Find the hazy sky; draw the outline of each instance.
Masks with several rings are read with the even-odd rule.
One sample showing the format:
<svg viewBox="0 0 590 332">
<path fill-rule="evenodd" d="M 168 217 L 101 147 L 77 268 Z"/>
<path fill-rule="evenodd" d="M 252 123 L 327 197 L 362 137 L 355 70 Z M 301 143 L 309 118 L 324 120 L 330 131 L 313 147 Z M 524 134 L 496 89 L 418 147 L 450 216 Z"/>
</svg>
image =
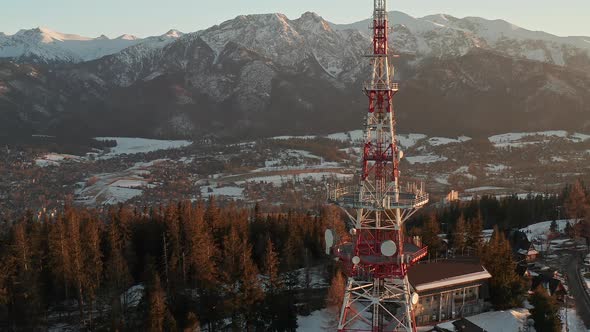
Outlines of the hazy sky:
<svg viewBox="0 0 590 332">
<path fill-rule="evenodd" d="M 93 37 L 104 34 L 112 38 L 125 33 L 133 34 L 138 36 L 159 35 L 172 28 L 187 32 L 197 31 L 242 14 L 282 12 L 292 19 L 299 17 L 304 11 L 314 11 L 328 20 L 337 23 L 350 23 L 370 17 L 372 10 L 373 0 L 185 0 L 168 1 L 164 0 L 0 0 L 0 31 L 11 34 L 22 28 L 30 28 L 42 26 L 59 31 Z M 522 27 L 533 30 L 541 30 L 562 36 L 571 35 L 581 35 L 590 36 L 590 0 L 563 0 L 559 1 L 535 0 L 388 0 L 389 10 L 398 10 L 417 17 L 439 13 L 450 14 L 457 17 L 472 16 L 479 16 L 491 19 L 502 18 Z"/>
</svg>

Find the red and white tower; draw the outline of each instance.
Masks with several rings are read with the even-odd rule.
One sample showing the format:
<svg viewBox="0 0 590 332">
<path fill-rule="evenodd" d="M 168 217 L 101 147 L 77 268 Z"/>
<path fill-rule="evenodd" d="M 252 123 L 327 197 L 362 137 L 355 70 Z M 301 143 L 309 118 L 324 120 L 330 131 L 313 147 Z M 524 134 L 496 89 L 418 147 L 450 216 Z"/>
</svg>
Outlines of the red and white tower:
<svg viewBox="0 0 590 332">
<path fill-rule="evenodd" d="M 329 201 L 342 207 L 352 222 L 351 228 L 352 242 L 336 244 L 334 253 L 343 261 L 348 278 L 344 299 L 339 318 L 338 331 L 364 331 L 377 332 L 400 331 L 416 331 L 411 303 L 416 303 L 417 295 L 412 294 L 407 276 L 408 267 L 426 255 L 427 250 L 407 240 L 404 234 L 404 222 L 419 208 L 428 203 L 428 196 L 420 186 L 407 184 L 402 187 L 399 180 L 399 162 L 403 155 L 396 144 L 395 121 L 393 106 L 394 95 L 398 92 L 398 84 L 392 81 L 394 69 L 390 62 L 392 56 L 389 51 L 388 42 L 389 27 L 386 0 L 374 0 L 372 53 L 369 57 L 372 65 L 371 80 L 364 85 L 364 91 L 370 101 L 364 131 L 364 147 L 359 185 L 347 188 L 338 188 L 329 191 Z"/>
</svg>

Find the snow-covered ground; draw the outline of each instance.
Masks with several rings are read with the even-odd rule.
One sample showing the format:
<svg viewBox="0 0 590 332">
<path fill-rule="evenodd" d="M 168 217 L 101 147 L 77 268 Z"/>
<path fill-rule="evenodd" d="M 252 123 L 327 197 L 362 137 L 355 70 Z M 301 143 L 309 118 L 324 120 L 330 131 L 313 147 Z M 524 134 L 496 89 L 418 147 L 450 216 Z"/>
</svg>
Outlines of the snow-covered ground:
<svg viewBox="0 0 590 332">
<path fill-rule="evenodd" d="M 432 137 L 428 139 L 429 144 L 432 146 L 438 146 L 456 143 L 462 143 L 471 140 L 471 138 L 466 136 L 459 136 L 458 138 L 454 139 L 455 138 L 437 137 Z"/>
<path fill-rule="evenodd" d="M 237 187 L 233 186 L 221 187 L 207 186 L 203 186 L 205 187 L 201 187 L 201 194 L 203 197 L 216 196 L 223 196 L 231 198 L 235 198 L 239 199 L 243 198 L 243 194 L 244 188 Z"/>
<path fill-rule="evenodd" d="M 117 146 L 113 147 L 107 152 L 99 157 L 100 158 L 105 159 L 112 158 L 119 155 L 125 154 L 146 153 L 159 150 L 175 149 L 185 147 L 193 143 L 191 141 L 183 140 L 161 140 L 141 138 L 121 137 L 96 137 L 97 140 L 114 140 L 117 142 Z"/>
<path fill-rule="evenodd" d="M 586 140 L 590 139 L 590 135 L 579 133 L 570 134 L 564 130 L 555 130 L 551 131 L 525 132 L 502 134 L 491 136 L 487 139 L 497 148 L 512 147 L 521 147 L 530 144 L 537 144 L 546 142 L 552 138 L 560 138 L 567 139 L 574 143 L 586 141 Z M 543 139 L 530 141 L 531 140 L 524 141 L 522 140 L 533 136 L 541 136 Z"/>
<path fill-rule="evenodd" d="M 564 332 L 566 331 L 565 327 L 566 317 L 566 309 L 567 311 L 567 320 L 569 332 L 586 332 L 590 330 L 586 328 L 584 323 L 578 315 L 575 308 L 561 308 L 560 313 L 562 319 L 563 329 Z"/>
<path fill-rule="evenodd" d="M 465 192 L 469 193 L 473 193 L 485 191 L 494 191 L 503 190 L 507 189 L 502 187 L 486 186 L 482 186 L 480 187 L 470 188 L 465 190 Z"/>
<path fill-rule="evenodd" d="M 363 130 L 355 130 L 351 131 L 338 133 L 335 133 L 327 135 L 327 138 L 340 141 L 346 142 L 347 141 L 354 142 L 361 141 L 363 138 L 363 134 L 364 136 Z"/>
<path fill-rule="evenodd" d="M 77 201 L 86 205 L 105 204 L 113 204 L 122 203 L 127 201 L 142 194 L 144 188 L 155 186 L 145 178 L 150 175 L 149 167 L 157 163 L 167 161 L 163 159 L 149 162 L 139 162 L 130 168 L 119 172 L 111 173 L 95 174 L 84 182 L 81 182 L 81 187 L 75 192 Z"/>
<path fill-rule="evenodd" d="M 432 154 L 426 154 L 428 155 L 424 155 L 405 157 L 405 159 L 411 164 L 425 164 L 439 162 L 449 160 L 446 157 Z"/>
<path fill-rule="evenodd" d="M 337 312 L 333 312 L 327 309 L 323 309 L 312 312 L 309 316 L 298 316 L 297 321 L 298 325 L 297 332 L 323 332 L 332 330 L 336 330 L 333 325 L 337 325 Z"/>
<path fill-rule="evenodd" d="M 55 166 L 59 166 L 62 162 L 69 161 L 79 161 L 83 159 L 83 158 L 74 155 L 54 153 L 48 153 L 35 160 L 35 164 L 40 167 Z"/>
<path fill-rule="evenodd" d="M 549 232 L 552 221 L 546 221 L 534 224 L 533 224 L 521 229 L 527 236 L 529 240 L 539 239 L 542 240 L 546 239 Z M 559 232 L 563 231 L 567 223 L 570 222 L 573 227 L 574 220 L 557 220 L 557 231 Z"/>
<path fill-rule="evenodd" d="M 251 177 L 246 180 L 238 181 L 234 183 L 240 185 L 246 182 L 261 182 L 272 183 L 276 185 L 279 185 L 295 179 L 303 180 L 306 179 L 321 180 L 326 178 L 330 178 L 334 177 L 341 180 L 353 178 L 354 174 L 344 174 L 333 172 L 310 172 L 308 173 L 289 174 L 281 175 L 271 175 L 267 176 Z"/>
</svg>

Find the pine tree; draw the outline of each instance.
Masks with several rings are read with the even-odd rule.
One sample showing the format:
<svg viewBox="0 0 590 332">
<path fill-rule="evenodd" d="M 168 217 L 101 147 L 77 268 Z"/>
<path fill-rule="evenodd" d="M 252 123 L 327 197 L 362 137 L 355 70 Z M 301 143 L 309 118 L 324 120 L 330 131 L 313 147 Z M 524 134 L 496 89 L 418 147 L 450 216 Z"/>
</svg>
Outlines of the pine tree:
<svg viewBox="0 0 590 332">
<path fill-rule="evenodd" d="M 480 211 L 479 210 L 477 216 L 468 223 L 467 232 L 468 232 L 467 237 L 467 247 L 473 250 L 476 256 L 481 256 L 483 245 L 482 233 L 483 231 L 483 219 Z"/>
<path fill-rule="evenodd" d="M 65 299 L 69 299 L 69 282 L 68 278 L 71 268 L 71 262 L 69 250 L 70 250 L 68 243 L 68 231 L 67 233 L 65 218 L 63 214 L 59 214 L 54 223 L 51 224 L 49 228 L 49 236 L 48 240 L 49 244 L 49 255 L 50 267 L 55 278 L 62 283 L 64 292 Z"/>
<path fill-rule="evenodd" d="M 565 199 L 564 203 L 566 212 L 569 218 L 573 219 L 582 218 L 586 211 L 586 207 L 587 203 L 586 198 L 586 194 L 584 186 L 580 180 L 577 180 L 574 184 L 566 189 Z"/>
<path fill-rule="evenodd" d="M 9 253 L 9 257 L 11 268 L 8 275 L 10 285 L 7 294 L 9 298 L 11 308 L 9 319 L 17 324 L 17 326 L 25 330 L 30 330 L 34 329 L 40 313 L 42 305 L 42 301 L 40 293 L 39 276 L 39 269 L 38 262 L 35 258 L 35 253 L 29 237 L 32 235 L 27 221 L 19 221 L 12 229 L 13 234 L 11 243 L 12 247 Z"/>
<path fill-rule="evenodd" d="M 164 322 L 166 317 L 167 311 L 166 301 L 165 297 L 165 293 L 161 285 L 160 278 L 154 271 L 150 287 L 148 291 L 148 312 L 146 324 L 147 330 L 150 332 L 160 332 L 164 331 Z"/>
<path fill-rule="evenodd" d="M 462 214 L 457 221 L 454 228 L 452 237 L 453 241 L 453 247 L 458 254 L 463 255 L 467 244 L 466 224 L 465 219 Z"/>
<path fill-rule="evenodd" d="M 434 214 L 431 214 L 428 218 L 422 230 L 422 240 L 424 245 L 428 246 L 428 251 L 431 258 L 436 258 L 441 250 L 442 246 L 442 241 L 438 235 L 440 234 L 440 227 L 439 222 Z"/>
<path fill-rule="evenodd" d="M 537 332 L 557 332 L 561 331 L 561 319 L 559 315 L 559 307 L 555 298 L 549 295 L 545 289 L 540 284 L 535 290 L 533 295 L 529 299 L 531 304 L 533 307 L 530 311 L 531 317 L 534 321 L 534 327 Z"/>
<path fill-rule="evenodd" d="M 266 244 L 266 252 L 264 262 L 264 273 L 267 278 L 266 285 L 267 292 L 271 293 L 275 293 L 282 288 L 282 282 L 279 275 L 279 262 L 278 255 L 274 249 L 273 243 L 269 237 Z"/>
<path fill-rule="evenodd" d="M 341 271 L 336 271 L 336 272 L 331 281 L 331 283 L 326 299 L 326 305 L 329 312 L 330 313 L 329 318 L 324 327 L 326 331 L 333 331 L 336 327 L 338 323 L 338 318 L 341 306 L 343 305 L 344 295 L 345 290 L 346 286 L 346 280 L 344 276 Z"/>
<path fill-rule="evenodd" d="M 496 309 L 504 309 L 521 306 L 524 299 L 525 288 L 523 282 L 516 273 L 516 264 L 513 259 L 512 252 L 510 245 L 504 234 L 495 227 L 491 239 L 485 247 L 482 259 L 484 266 L 492 276 L 490 283 L 490 288 L 491 300 Z"/>
<path fill-rule="evenodd" d="M 123 236 L 120 232 L 120 228 L 115 223 L 111 222 L 107 228 L 107 232 L 108 258 L 105 264 L 105 280 L 109 295 L 114 302 L 120 303 L 120 294 L 125 291 L 132 281 L 127 261 L 123 254 Z M 113 316 L 118 316 L 117 306 L 113 306 Z M 125 303 L 126 299 L 124 300 L 122 311 L 125 312 L 127 303 Z"/>
<path fill-rule="evenodd" d="M 86 291 L 86 295 L 90 303 L 89 320 L 92 327 L 92 314 L 94 310 L 94 304 L 97 292 L 101 284 L 103 270 L 100 233 L 98 221 L 94 220 L 91 216 L 87 216 L 87 221 L 83 224 L 82 235 L 83 240 L 82 243 L 83 256 L 84 274 L 84 287 Z"/>
<path fill-rule="evenodd" d="M 223 243 L 224 247 L 223 254 L 223 271 L 224 285 L 230 295 L 226 302 L 226 306 L 232 318 L 232 328 L 235 330 L 245 330 L 249 331 L 251 326 L 256 323 L 255 307 L 263 300 L 263 293 L 258 280 L 258 271 L 251 258 L 251 247 L 246 236 L 242 238 L 235 227 L 231 227 L 229 234 L 225 237 Z"/>
<path fill-rule="evenodd" d="M 67 278 L 71 286 L 76 292 L 80 316 L 80 324 L 82 325 L 84 318 L 84 297 L 85 295 L 83 286 L 85 282 L 85 277 L 84 260 L 81 239 L 79 215 L 72 208 L 65 211 L 66 217 L 68 241 L 67 243 L 69 250 L 69 259 L 71 263 L 71 268 L 68 272 Z"/>
</svg>

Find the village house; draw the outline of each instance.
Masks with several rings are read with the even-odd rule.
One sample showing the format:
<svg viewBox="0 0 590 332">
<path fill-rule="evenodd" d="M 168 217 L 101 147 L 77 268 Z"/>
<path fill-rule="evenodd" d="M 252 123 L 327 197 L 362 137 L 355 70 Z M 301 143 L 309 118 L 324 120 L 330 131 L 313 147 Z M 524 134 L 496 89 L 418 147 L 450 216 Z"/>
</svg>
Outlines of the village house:
<svg viewBox="0 0 590 332">
<path fill-rule="evenodd" d="M 480 263 L 445 261 L 439 262 L 419 264 L 411 268 L 408 273 L 409 281 L 413 289 L 420 297 L 414 308 L 417 325 L 428 325 L 447 320 L 478 314 L 484 311 L 486 307 L 486 301 L 489 297 L 488 283 L 491 275 Z"/>
</svg>

